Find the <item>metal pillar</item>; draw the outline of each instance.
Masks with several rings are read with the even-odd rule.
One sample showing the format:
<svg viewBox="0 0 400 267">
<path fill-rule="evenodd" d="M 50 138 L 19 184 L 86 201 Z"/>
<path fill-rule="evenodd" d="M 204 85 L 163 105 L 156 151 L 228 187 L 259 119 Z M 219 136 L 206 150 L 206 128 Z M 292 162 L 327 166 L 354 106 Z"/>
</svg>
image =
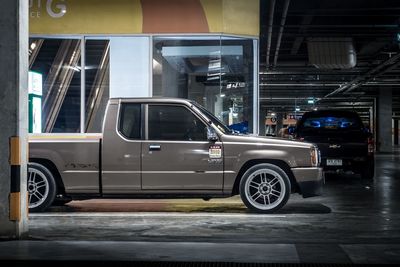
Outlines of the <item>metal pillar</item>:
<svg viewBox="0 0 400 267">
<path fill-rule="evenodd" d="M 259 135 L 261 136 L 265 136 L 266 134 L 266 127 L 265 120 L 266 122 L 267 109 L 264 107 L 260 107 L 259 114 Z"/>
<path fill-rule="evenodd" d="M 1 109 L 0 118 L 1 131 L 0 132 L 0 238 L 24 238 L 27 234 L 28 228 L 26 176 L 27 170 L 26 166 L 27 162 L 28 101 L 28 68 L 29 64 L 28 53 L 28 1 L 24 0 L 1 0 L 0 19 L 0 56 L 1 60 L 0 69 L 0 105 Z"/>
<path fill-rule="evenodd" d="M 277 112 L 276 119 L 277 117 L 276 126 L 276 132 L 275 130 L 277 137 L 280 131 L 283 127 L 284 113 L 282 112 Z"/>
</svg>

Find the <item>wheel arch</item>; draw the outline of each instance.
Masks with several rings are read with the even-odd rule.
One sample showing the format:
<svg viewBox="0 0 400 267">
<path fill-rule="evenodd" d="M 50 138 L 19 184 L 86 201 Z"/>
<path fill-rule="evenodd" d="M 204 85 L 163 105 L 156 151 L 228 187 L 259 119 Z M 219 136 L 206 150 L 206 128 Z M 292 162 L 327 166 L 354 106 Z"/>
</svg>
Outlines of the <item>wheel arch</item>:
<svg viewBox="0 0 400 267">
<path fill-rule="evenodd" d="M 65 195 L 65 187 L 60 174 L 56 166 L 51 160 L 40 158 L 30 158 L 29 161 L 29 163 L 36 163 L 42 165 L 48 169 L 51 173 L 53 176 L 56 183 L 57 190 L 56 194 L 61 194 Z"/>
<path fill-rule="evenodd" d="M 253 159 L 255 160 L 250 160 L 244 163 L 235 179 L 234 185 L 232 191 L 232 195 L 236 195 L 239 194 L 239 189 L 240 181 L 245 172 L 250 168 L 254 166 L 259 164 L 266 163 L 278 166 L 280 168 L 285 172 L 289 179 L 291 184 L 291 191 L 292 193 L 297 192 L 299 192 L 299 188 L 296 180 L 288 164 L 282 160 L 268 159 Z"/>
</svg>

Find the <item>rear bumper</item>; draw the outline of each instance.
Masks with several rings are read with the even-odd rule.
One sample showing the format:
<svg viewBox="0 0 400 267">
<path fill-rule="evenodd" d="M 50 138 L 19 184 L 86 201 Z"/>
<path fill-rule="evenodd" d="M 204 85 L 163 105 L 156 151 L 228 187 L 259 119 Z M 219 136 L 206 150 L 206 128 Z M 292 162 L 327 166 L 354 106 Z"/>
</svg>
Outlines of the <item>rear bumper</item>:
<svg viewBox="0 0 400 267">
<path fill-rule="evenodd" d="M 300 191 L 299 193 L 305 198 L 310 197 L 322 195 L 322 189 L 325 182 L 323 169 L 318 167 L 311 167 L 309 168 L 293 168 L 291 169 L 299 187 Z"/>
</svg>

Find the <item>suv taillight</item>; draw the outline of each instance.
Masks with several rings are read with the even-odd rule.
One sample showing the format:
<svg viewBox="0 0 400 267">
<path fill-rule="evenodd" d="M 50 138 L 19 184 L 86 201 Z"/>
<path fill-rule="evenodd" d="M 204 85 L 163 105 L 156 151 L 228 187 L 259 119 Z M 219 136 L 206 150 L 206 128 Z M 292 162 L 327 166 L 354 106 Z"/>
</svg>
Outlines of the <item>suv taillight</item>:
<svg viewBox="0 0 400 267">
<path fill-rule="evenodd" d="M 374 153 L 374 139 L 372 138 L 368 138 L 368 154 L 370 155 Z"/>
</svg>

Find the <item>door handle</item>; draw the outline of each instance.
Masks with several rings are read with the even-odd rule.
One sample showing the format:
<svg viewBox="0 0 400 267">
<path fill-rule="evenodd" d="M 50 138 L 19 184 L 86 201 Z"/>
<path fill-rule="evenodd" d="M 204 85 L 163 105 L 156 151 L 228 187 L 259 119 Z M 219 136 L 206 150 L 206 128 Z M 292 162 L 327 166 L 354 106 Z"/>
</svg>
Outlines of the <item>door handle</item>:
<svg viewBox="0 0 400 267">
<path fill-rule="evenodd" d="M 156 144 L 151 144 L 153 145 L 149 145 L 149 151 L 160 151 L 161 150 L 161 146 Z"/>
</svg>

